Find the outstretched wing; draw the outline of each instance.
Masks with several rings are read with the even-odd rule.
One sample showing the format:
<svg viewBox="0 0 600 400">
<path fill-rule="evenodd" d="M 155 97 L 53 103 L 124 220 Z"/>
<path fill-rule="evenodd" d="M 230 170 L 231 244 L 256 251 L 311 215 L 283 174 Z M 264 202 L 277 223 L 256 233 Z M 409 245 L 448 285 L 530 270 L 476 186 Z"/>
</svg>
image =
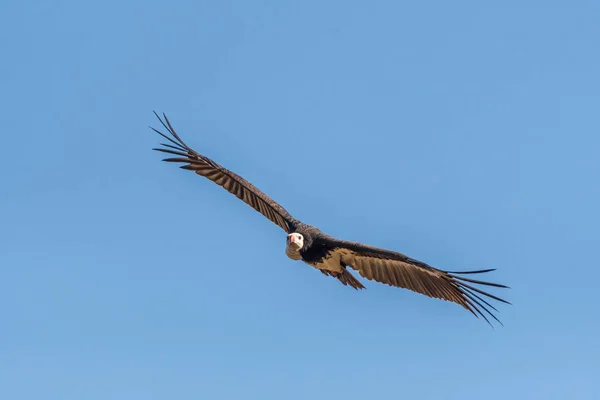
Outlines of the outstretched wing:
<svg viewBox="0 0 600 400">
<path fill-rule="evenodd" d="M 154 113 L 171 137 L 154 128 L 149 127 L 171 143 L 160 143 L 164 148 L 153 148 L 155 150 L 177 156 L 173 158 L 167 158 L 162 161 L 186 163 L 179 168 L 190 170 L 211 180 L 239 198 L 289 233 L 293 231 L 293 227 L 296 221 L 285 209 L 253 185 L 235 173 L 221 166 L 214 161 L 198 153 L 186 145 L 176 133 L 165 114 L 163 114 L 164 122 L 156 112 Z"/>
<path fill-rule="evenodd" d="M 324 239 L 333 251 L 341 253 L 341 263 L 358 271 L 360 275 L 368 279 L 393 286 L 407 289 L 434 298 L 442 299 L 459 304 L 472 313 L 477 317 L 481 316 L 489 323 L 486 313 L 498 322 L 502 324 L 490 310 L 499 311 L 481 296 L 504 303 L 509 304 L 509 302 L 482 290 L 472 285 L 482 285 L 501 288 L 509 288 L 504 285 L 466 278 L 458 275 L 471 274 L 481 274 L 495 270 L 493 269 L 458 272 L 450 272 L 437 269 L 403 254 L 358 243 L 335 239 L 326 235 Z"/>
</svg>

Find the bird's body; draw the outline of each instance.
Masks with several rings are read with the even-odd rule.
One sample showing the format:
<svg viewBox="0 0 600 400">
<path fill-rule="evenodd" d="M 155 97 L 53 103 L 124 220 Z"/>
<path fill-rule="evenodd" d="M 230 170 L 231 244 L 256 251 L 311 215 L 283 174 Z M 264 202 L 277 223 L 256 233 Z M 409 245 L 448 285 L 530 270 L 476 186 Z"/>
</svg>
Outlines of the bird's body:
<svg viewBox="0 0 600 400">
<path fill-rule="evenodd" d="M 284 230 L 287 234 L 285 253 L 290 259 L 303 262 L 319 270 L 324 274 L 336 278 L 342 283 L 357 289 L 364 289 L 363 285 L 347 268 L 355 269 L 362 277 L 392 286 L 408 289 L 427 296 L 454 302 L 462 306 L 477 316 L 481 316 L 489 322 L 484 312 L 500 322 L 488 308 L 498 311 L 480 295 L 505 303 L 508 302 L 471 285 L 475 284 L 503 288 L 507 286 L 462 277 L 458 275 L 486 273 L 493 269 L 461 272 L 452 272 L 440 270 L 400 253 L 355 242 L 340 240 L 321 232 L 318 228 L 304 223 L 292 217 L 290 213 L 268 196 L 243 178 L 190 148 L 181 140 L 164 114 L 164 121 L 157 115 L 163 126 L 171 135 L 170 137 L 153 128 L 152 129 L 171 142 L 156 150 L 178 156 L 164 161 L 185 163 L 181 168 L 191 170 L 221 186 L 255 209 Z"/>
</svg>

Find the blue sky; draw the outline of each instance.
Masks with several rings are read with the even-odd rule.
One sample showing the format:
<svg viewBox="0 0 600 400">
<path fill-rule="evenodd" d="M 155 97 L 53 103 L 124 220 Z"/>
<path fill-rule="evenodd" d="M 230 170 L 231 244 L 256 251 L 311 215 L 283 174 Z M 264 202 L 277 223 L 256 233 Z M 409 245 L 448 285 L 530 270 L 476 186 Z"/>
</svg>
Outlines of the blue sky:
<svg viewBox="0 0 600 400">
<path fill-rule="evenodd" d="M 2 183 L 0 187 L 0 305 L 0 397 L 7 399 L 312 399 L 417 398 L 422 399 L 599 398 L 600 336 L 598 243 L 600 148 L 600 4 L 596 1 L 531 1 L 484 5 L 475 1 L 444 2 L 272 1 L 77 2 L 71 1 L 9 1 L 0 16 L 2 41 Z M 497 268 L 488 278 L 512 286 L 511 291 L 496 291 L 515 304 L 498 308 L 505 326 L 494 330 L 456 305 L 367 281 L 367 291 L 357 292 L 284 255 L 285 235 L 276 226 L 213 183 L 160 161 L 161 155 L 150 150 L 161 141 L 147 126 L 157 126 L 152 111 L 165 112 L 189 145 L 250 180 L 300 219 L 332 235 L 399 251 L 446 270 Z"/>
</svg>

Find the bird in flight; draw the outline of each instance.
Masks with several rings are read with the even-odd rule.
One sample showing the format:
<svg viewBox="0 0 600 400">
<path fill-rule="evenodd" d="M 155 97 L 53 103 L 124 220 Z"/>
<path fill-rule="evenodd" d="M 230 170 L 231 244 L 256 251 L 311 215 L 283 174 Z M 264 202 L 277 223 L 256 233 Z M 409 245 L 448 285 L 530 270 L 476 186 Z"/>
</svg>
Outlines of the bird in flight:
<svg viewBox="0 0 600 400">
<path fill-rule="evenodd" d="M 487 301 L 495 300 L 506 304 L 510 303 L 475 286 L 480 285 L 501 288 L 509 288 L 504 285 L 472 279 L 461 275 L 483 274 L 495 270 L 491 269 L 454 272 L 441 270 L 397 252 L 351 241 L 341 240 L 323 233 L 315 227 L 304 223 L 296 219 L 283 207 L 242 177 L 220 165 L 211 159 L 197 152 L 184 143 L 175 131 L 164 112 L 162 118 L 154 112 L 168 135 L 152 127 L 149 127 L 169 142 L 160 144 L 164 147 L 152 149 L 175 156 L 162 160 L 167 162 L 184 163 L 180 168 L 192 171 L 207 178 L 230 192 L 284 230 L 287 234 L 285 252 L 290 259 L 299 260 L 357 290 L 365 288 L 361 282 L 349 271 L 348 267 L 356 271 L 364 278 L 392 286 L 406 289 L 431 297 L 456 303 L 472 313 L 477 317 L 481 316 L 491 325 L 486 314 L 502 324 L 490 310 L 499 311 Z"/>
</svg>

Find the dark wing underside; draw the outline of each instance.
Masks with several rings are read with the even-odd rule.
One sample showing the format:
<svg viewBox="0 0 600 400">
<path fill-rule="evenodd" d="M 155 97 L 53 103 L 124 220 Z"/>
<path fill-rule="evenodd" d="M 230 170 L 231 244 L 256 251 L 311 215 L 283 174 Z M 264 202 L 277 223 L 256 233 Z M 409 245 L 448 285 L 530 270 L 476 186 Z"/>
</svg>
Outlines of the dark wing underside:
<svg viewBox="0 0 600 400">
<path fill-rule="evenodd" d="M 340 253 L 343 264 L 356 270 L 365 278 L 392 286 L 403 288 L 434 298 L 442 299 L 459 304 L 472 313 L 477 317 L 481 316 L 489 323 L 486 313 L 501 324 L 502 324 L 490 310 L 499 311 L 483 297 L 509 304 L 509 302 L 482 290 L 473 285 L 481 285 L 502 288 L 509 288 L 504 285 L 477 280 L 460 276 L 466 274 L 481 274 L 495 270 L 493 269 L 458 272 L 452 272 L 439 270 L 419 261 L 398 253 L 353 242 L 343 241 L 328 237 L 332 250 Z"/>
<path fill-rule="evenodd" d="M 171 143 L 160 143 L 164 148 L 155 148 L 154 150 L 174 155 L 178 157 L 164 159 L 163 161 L 185 163 L 181 168 L 191 170 L 198 174 L 207 178 L 224 188 L 255 209 L 288 233 L 292 232 L 295 220 L 285 209 L 253 185 L 235 173 L 226 169 L 207 157 L 203 156 L 189 147 L 182 141 L 173 128 L 165 114 L 163 114 L 164 121 L 155 113 L 158 119 L 171 136 L 170 137 L 154 128 L 149 127 Z"/>
</svg>

